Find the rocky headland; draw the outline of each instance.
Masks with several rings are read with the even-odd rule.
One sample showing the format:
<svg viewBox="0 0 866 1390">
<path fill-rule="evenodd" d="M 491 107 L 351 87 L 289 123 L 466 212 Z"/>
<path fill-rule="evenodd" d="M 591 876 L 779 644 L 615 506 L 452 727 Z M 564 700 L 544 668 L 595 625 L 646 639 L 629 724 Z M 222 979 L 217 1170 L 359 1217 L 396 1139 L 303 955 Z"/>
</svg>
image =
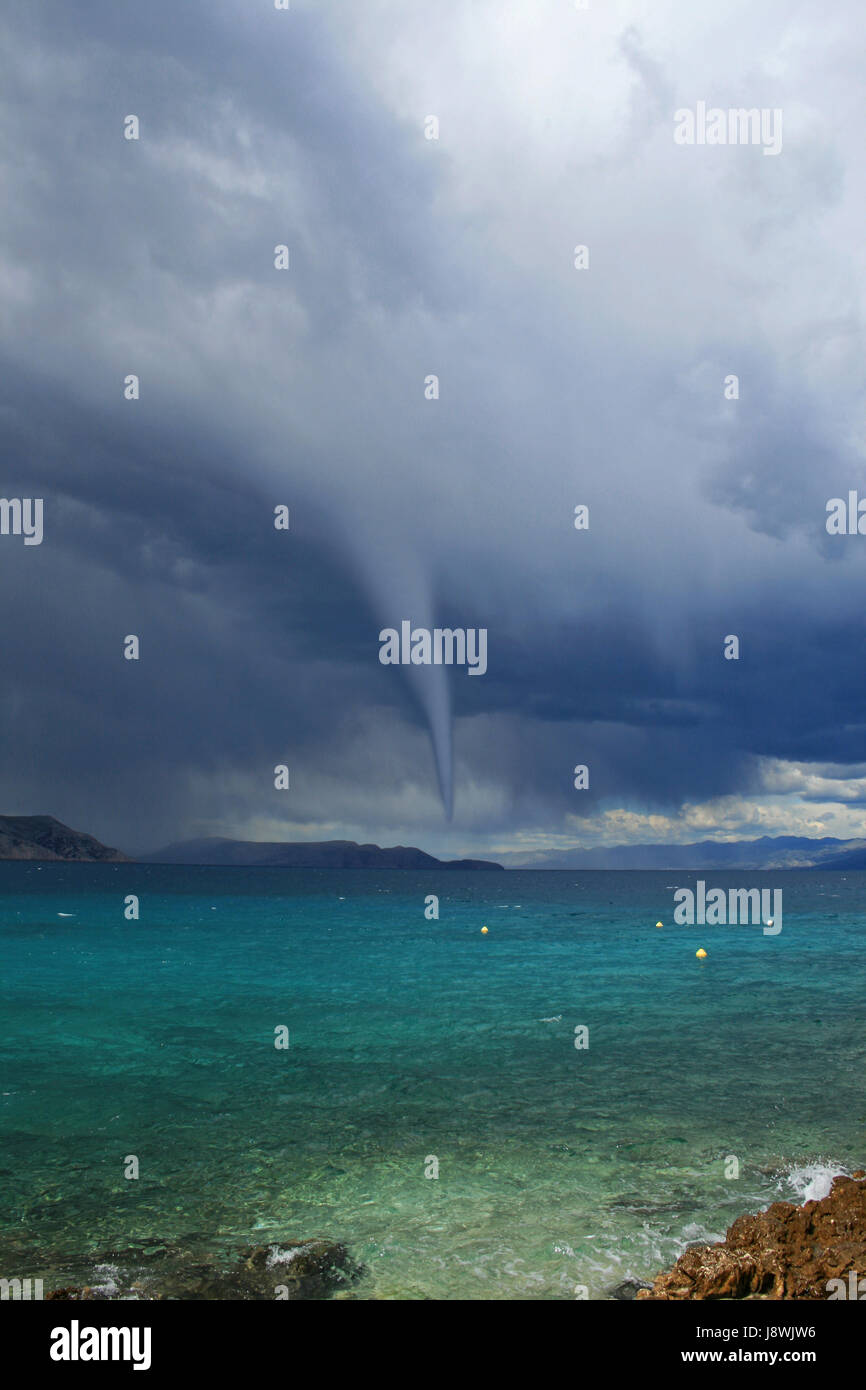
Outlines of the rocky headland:
<svg viewBox="0 0 866 1390">
<path fill-rule="evenodd" d="M 659 1274 L 651 1287 L 640 1290 L 635 1297 L 641 1300 L 782 1300 L 823 1300 L 852 1296 L 846 1291 L 860 1279 L 866 1279 L 866 1172 L 859 1170 L 851 1177 L 837 1176 L 828 1196 L 799 1206 L 782 1200 L 756 1215 L 741 1216 L 730 1226 L 723 1243 L 689 1246 L 669 1272 Z M 827 1286 L 834 1279 L 843 1281 L 842 1286 Z"/>
<path fill-rule="evenodd" d="M 0 860 L 52 861 L 97 863 L 102 862 L 116 863 L 129 862 L 126 855 L 115 849 L 104 845 L 91 835 L 72 829 L 50 816 L 12 816 L 0 815 Z"/>
<path fill-rule="evenodd" d="M 383 848 L 373 844 L 361 844 L 351 841 L 299 842 L 255 842 L 214 837 L 182 842 L 139 856 L 142 862 L 210 866 L 309 868 L 327 869 L 502 870 L 502 865 L 494 862 L 474 859 L 440 860 L 415 847 L 397 846 Z"/>
</svg>

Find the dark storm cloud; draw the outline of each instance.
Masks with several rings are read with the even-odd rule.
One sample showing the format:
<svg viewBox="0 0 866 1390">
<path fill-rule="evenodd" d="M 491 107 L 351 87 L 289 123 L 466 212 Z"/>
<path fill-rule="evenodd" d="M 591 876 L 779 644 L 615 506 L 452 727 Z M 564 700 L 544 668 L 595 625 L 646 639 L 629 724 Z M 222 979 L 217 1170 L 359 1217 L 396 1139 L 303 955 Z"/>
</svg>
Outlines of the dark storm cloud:
<svg viewBox="0 0 866 1390">
<path fill-rule="evenodd" d="M 846 219 L 863 174 L 859 150 L 796 112 L 818 109 L 833 90 L 834 32 L 817 58 L 750 77 L 762 105 L 790 103 L 784 154 L 676 149 L 668 107 L 719 94 L 738 48 L 705 59 L 716 31 L 680 38 L 668 5 L 653 22 L 598 14 L 563 63 L 572 18 L 542 4 L 520 57 L 493 6 L 444 6 L 441 30 L 386 3 L 371 13 L 199 4 L 36 6 L 4 32 L 0 377 L 5 496 L 46 497 L 44 545 L 2 537 L 5 743 L 1 789 L 6 811 L 48 811 L 129 848 L 203 831 L 416 840 L 452 853 L 533 833 L 565 834 L 571 821 L 622 806 L 637 815 L 767 792 L 766 764 L 864 762 L 859 539 L 826 536 L 824 502 L 864 480 L 855 426 L 864 386 L 855 351 L 860 312 L 843 298 L 855 244 Z M 489 629 L 489 673 L 391 670 L 378 664 L 378 629 L 402 620 Z M 778 773 L 778 795 L 839 798 L 843 781 Z M 758 26 L 786 53 L 794 52 L 781 3 Z M 455 828 L 442 822 L 450 762 L 453 709 Z M 142 636 L 142 661 L 123 662 L 120 643 L 130 631 Z M 273 791 L 273 765 L 291 765 L 291 800 Z M 572 246 L 591 242 L 592 270 L 574 271 Z M 442 140 L 424 142 L 423 119 L 441 109 Z M 590 764 L 590 791 L 576 795 L 570 769 Z M 126 373 L 141 374 L 141 401 L 122 400 Z M 273 531 L 276 504 L 291 506 L 291 533 Z M 273 271 L 273 247 L 291 247 L 291 272 Z M 740 662 L 722 659 L 725 634 L 741 636 Z M 726 373 L 740 374 L 741 400 L 723 401 Z M 126 114 L 141 117 L 141 141 L 122 140 Z M 590 531 L 573 530 L 575 504 L 590 505 Z M 441 400 L 424 400 L 423 379 L 440 374 Z M 471 78 L 483 52 L 486 85 Z"/>
</svg>

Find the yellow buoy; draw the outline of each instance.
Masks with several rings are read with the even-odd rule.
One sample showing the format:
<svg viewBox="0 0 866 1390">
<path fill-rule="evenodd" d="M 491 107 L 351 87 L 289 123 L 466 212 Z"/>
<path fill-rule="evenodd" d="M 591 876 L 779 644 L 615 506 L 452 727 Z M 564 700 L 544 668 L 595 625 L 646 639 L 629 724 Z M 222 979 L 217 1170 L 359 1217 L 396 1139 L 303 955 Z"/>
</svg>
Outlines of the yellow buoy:
<svg viewBox="0 0 866 1390">
<path fill-rule="evenodd" d="M 662 928 L 664 924 L 660 921 L 659 921 L 655 924 L 657 929 L 658 928 Z"/>
<path fill-rule="evenodd" d="M 699 959 L 703 959 L 707 958 L 707 952 L 701 947 L 696 953 L 696 957 Z"/>
<path fill-rule="evenodd" d="M 481 928 L 481 932 L 482 934 L 486 934 L 488 933 L 488 929 L 486 925 Z"/>
</svg>

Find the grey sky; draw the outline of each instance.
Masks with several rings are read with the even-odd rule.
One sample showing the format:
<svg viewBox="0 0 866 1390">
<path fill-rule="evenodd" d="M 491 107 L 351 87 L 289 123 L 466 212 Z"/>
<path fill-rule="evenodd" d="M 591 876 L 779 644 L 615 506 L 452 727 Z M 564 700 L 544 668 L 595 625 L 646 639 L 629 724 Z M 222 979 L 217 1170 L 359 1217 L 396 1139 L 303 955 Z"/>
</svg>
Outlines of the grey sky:
<svg viewBox="0 0 866 1390">
<path fill-rule="evenodd" d="M 3 536 L 2 810 L 50 813 L 128 849 L 198 834 L 403 841 L 448 854 L 633 840 L 784 833 L 863 834 L 863 538 L 826 535 L 826 499 L 863 489 L 863 38 L 858 5 L 641 3 L 473 3 L 243 4 L 38 3 L 3 21 L 0 96 L 0 400 L 5 496 L 45 497 L 45 541 L 37 548 Z M 381 667 L 377 632 L 402 620 L 489 630 L 486 676 Z M 673 112 L 697 104 L 783 110 L 784 148 L 676 146 Z M 430 731 L 447 761 L 453 731 L 454 819 L 445 818 Z M 275 504 L 291 506 L 290 534 L 272 529 Z M 141 661 L 121 659 L 125 634 L 141 636 Z M 273 790 L 274 764 L 290 765 L 291 791 Z M 590 765 L 590 791 L 572 789 L 574 764 Z M 740 662 L 722 659 L 725 634 L 740 635 Z M 141 400 L 123 400 L 123 378 L 140 375 Z M 590 505 L 590 531 L 573 529 L 575 504 Z M 291 270 L 274 271 L 275 244 L 290 246 Z M 141 140 L 123 140 L 126 114 L 140 116 Z M 574 270 L 574 245 L 590 246 L 590 269 Z M 723 399 L 727 374 L 740 376 L 740 400 Z M 427 374 L 440 376 L 440 400 L 424 400 Z M 429 114 L 440 119 L 439 141 L 423 138 Z"/>
</svg>

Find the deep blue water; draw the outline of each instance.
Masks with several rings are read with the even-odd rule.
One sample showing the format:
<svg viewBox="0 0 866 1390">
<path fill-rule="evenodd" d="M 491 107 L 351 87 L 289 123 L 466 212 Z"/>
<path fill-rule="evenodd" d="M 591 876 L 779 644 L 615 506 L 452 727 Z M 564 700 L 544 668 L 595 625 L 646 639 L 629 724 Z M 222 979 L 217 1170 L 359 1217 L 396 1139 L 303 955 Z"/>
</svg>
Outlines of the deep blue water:
<svg viewBox="0 0 866 1390">
<path fill-rule="evenodd" d="M 120 865 L 0 864 L 2 1067 L 0 1075 L 0 1275 L 73 1264 L 86 1276 L 102 1253 L 151 1236 L 211 1251 L 317 1235 L 343 1240 L 367 1270 L 360 1297 L 572 1298 L 581 1284 L 596 1298 L 627 1275 L 649 1278 L 694 1239 L 717 1239 L 741 1212 L 820 1189 L 827 1172 L 856 1169 L 866 1158 L 863 874 L 706 872 L 710 886 L 783 888 L 783 929 L 775 938 L 754 927 L 674 927 L 673 888 L 695 885 L 695 873 L 287 871 Z M 140 895 L 140 920 L 124 920 L 124 898 Z M 425 896 L 440 897 L 440 920 L 424 919 Z M 123 1177 L 128 1154 L 140 1160 L 138 1180 Z M 577 1025 L 589 1027 L 589 1048 L 574 1048 Z M 279 1025 L 289 1028 L 289 1049 L 273 1046 Z M 736 1158 L 740 1177 L 725 1177 L 727 1159 Z"/>
</svg>

